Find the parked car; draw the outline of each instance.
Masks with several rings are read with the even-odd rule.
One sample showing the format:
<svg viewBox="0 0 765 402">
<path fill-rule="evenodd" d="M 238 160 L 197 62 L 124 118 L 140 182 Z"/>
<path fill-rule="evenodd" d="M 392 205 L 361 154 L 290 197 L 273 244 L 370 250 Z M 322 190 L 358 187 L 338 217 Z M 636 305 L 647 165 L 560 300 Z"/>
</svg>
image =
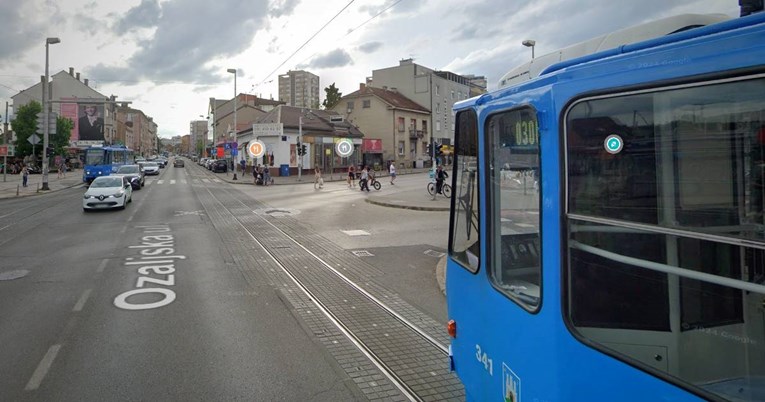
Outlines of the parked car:
<svg viewBox="0 0 765 402">
<path fill-rule="evenodd" d="M 215 160 L 212 165 L 211 169 L 214 173 L 223 172 L 227 172 L 228 168 L 228 164 L 226 160 Z"/>
<path fill-rule="evenodd" d="M 118 170 L 111 176 L 122 176 L 126 178 L 131 184 L 133 190 L 138 190 L 145 185 L 145 174 L 139 165 L 125 165 L 118 168 Z"/>
<path fill-rule="evenodd" d="M 83 196 L 83 211 L 88 211 L 98 209 L 110 209 L 115 208 L 124 209 L 128 203 L 132 202 L 132 186 L 125 177 L 119 176 L 102 176 L 94 179 Z"/>
<path fill-rule="evenodd" d="M 159 164 L 156 162 L 146 161 L 148 162 L 143 162 L 139 165 L 141 165 L 145 175 L 158 175 L 160 172 Z"/>
<path fill-rule="evenodd" d="M 185 165 L 183 160 L 178 158 L 175 158 L 173 163 L 173 167 L 184 167 Z"/>
</svg>

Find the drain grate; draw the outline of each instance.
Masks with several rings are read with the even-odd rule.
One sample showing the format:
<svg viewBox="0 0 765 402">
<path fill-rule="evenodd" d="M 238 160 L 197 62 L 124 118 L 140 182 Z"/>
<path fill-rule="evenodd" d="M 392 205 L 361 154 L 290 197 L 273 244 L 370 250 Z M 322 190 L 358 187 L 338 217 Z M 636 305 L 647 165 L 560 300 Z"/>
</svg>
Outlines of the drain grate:
<svg viewBox="0 0 765 402">
<path fill-rule="evenodd" d="M 355 250 L 357 251 L 352 251 L 353 254 L 359 257 L 369 257 L 374 256 L 373 254 L 366 250 Z"/>
</svg>

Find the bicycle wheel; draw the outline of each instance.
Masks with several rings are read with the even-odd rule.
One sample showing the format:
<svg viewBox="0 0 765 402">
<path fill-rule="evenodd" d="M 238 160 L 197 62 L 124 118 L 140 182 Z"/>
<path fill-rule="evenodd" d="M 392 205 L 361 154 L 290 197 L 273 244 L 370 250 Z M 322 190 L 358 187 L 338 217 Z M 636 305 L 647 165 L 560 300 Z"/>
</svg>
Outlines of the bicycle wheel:
<svg viewBox="0 0 765 402">
<path fill-rule="evenodd" d="M 381 183 L 379 181 L 375 180 L 373 183 L 373 188 L 374 186 L 375 190 L 380 190 L 381 188 Z"/>
<path fill-rule="evenodd" d="M 435 192 L 435 184 L 433 183 L 428 183 L 427 188 L 428 193 L 432 196 Z"/>
<path fill-rule="evenodd" d="M 448 184 L 444 184 L 442 190 L 443 195 L 447 198 L 450 198 L 452 193 L 452 189 L 450 185 Z"/>
</svg>

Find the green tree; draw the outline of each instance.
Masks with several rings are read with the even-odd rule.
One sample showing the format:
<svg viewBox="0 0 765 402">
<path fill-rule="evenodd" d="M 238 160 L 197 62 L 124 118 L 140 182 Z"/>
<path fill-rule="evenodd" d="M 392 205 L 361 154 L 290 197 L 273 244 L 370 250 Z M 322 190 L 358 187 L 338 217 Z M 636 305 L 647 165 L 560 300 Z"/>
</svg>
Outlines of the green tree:
<svg viewBox="0 0 765 402">
<path fill-rule="evenodd" d="M 333 82 L 329 87 L 325 88 L 326 97 L 322 104 L 323 104 L 325 110 L 331 109 L 339 103 L 342 97 L 342 93 L 340 93 L 338 89 Z"/>
<path fill-rule="evenodd" d="M 74 123 L 71 119 L 59 116 L 58 115 L 56 122 L 56 134 L 49 136 L 49 147 L 53 147 L 55 155 L 66 155 L 66 148 L 68 148 L 70 144 L 71 131 L 74 127 Z"/>
<path fill-rule="evenodd" d="M 17 137 L 15 144 L 16 148 L 16 156 L 21 157 L 25 157 L 33 153 L 33 145 L 28 142 L 29 137 L 36 133 L 37 129 L 37 116 L 42 110 L 41 104 L 35 101 L 33 101 L 21 107 L 16 111 L 15 119 L 12 122 L 13 129 Z M 42 148 L 41 143 L 34 147 L 35 152 L 39 154 Z"/>
</svg>

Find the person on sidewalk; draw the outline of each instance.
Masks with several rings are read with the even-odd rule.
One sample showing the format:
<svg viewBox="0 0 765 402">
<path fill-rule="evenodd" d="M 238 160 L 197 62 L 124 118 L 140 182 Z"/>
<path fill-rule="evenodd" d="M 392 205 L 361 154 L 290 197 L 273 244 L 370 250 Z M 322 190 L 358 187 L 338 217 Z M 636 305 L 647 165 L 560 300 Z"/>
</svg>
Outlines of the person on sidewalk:
<svg viewBox="0 0 765 402">
<path fill-rule="evenodd" d="M 22 169 L 22 185 L 23 187 L 27 187 L 29 173 L 29 169 L 26 164 L 24 166 Z"/>
<path fill-rule="evenodd" d="M 390 182 L 391 185 L 394 185 L 394 182 L 397 176 L 396 173 L 396 169 L 394 161 L 391 161 L 389 166 Z"/>
<path fill-rule="evenodd" d="M 246 167 L 246 163 L 245 159 L 241 159 L 240 161 L 241 173 L 243 177 L 245 175 Z"/>
<path fill-rule="evenodd" d="M 317 165 L 315 165 L 315 175 L 314 188 L 317 189 L 322 189 L 323 187 L 324 182 L 323 180 L 321 168 Z"/>
<path fill-rule="evenodd" d="M 348 184 L 348 187 L 351 188 L 356 186 L 356 184 L 355 179 L 356 181 L 355 167 L 351 164 L 348 168 L 348 176 L 347 180 Z"/>
<path fill-rule="evenodd" d="M 361 171 L 360 184 L 360 191 L 364 191 L 365 189 L 368 193 L 370 191 L 368 185 L 369 174 L 368 169 L 366 165 L 364 165 Z"/>
</svg>

